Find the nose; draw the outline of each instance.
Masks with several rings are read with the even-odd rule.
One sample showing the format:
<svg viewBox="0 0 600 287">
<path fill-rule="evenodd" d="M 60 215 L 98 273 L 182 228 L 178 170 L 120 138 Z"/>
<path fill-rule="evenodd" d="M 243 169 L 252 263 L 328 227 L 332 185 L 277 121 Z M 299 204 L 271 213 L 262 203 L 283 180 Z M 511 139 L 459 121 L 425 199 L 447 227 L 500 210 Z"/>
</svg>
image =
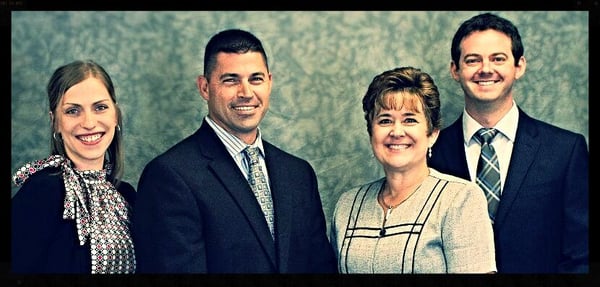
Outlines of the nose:
<svg viewBox="0 0 600 287">
<path fill-rule="evenodd" d="M 245 81 L 241 81 L 239 87 L 238 92 L 238 96 L 242 98 L 252 97 L 252 92 L 250 83 L 249 83 Z"/>
<path fill-rule="evenodd" d="M 405 135 L 404 130 L 401 125 L 394 125 L 391 130 L 389 134 L 392 137 L 398 137 L 403 136 Z"/>
<path fill-rule="evenodd" d="M 86 129 L 93 129 L 96 125 L 96 118 L 94 114 L 92 113 L 84 113 L 82 120 L 81 126 Z"/>
<path fill-rule="evenodd" d="M 492 68 L 492 63 L 491 61 L 487 59 L 483 59 L 482 62 L 481 72 L 484 73 L 492 73 L 493 69 Z"/>
</svg>

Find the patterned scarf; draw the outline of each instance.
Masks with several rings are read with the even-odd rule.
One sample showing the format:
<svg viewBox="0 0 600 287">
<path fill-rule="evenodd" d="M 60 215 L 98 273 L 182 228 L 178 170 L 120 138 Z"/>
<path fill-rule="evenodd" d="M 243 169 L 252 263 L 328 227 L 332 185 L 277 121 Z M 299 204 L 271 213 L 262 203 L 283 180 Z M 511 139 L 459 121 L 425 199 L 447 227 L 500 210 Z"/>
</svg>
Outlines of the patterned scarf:
<svg viewBox="0 0 600 287">
<path fill-rule="evenodd" d="M 111 172 L 109 164 L 102 170 L 91 170 L 81 171 L 73 169 L 71 161 L 59 155 L 52 155 L 46 159 L 29 162 L 19 169 L 13 176 L 13 182 L 20 187 L 33 173 L 48 167 L 60 167 L 66 191 L 64 206 L 63 218 L 75 220 L 80 245 L 84 245 L 89 238 L 90 243 L 91 261 L 91 274 L 97 274 L 134 273 L 136 266 L 134 247 L 129 228 L 128 204 L 124 198 L 107 179 L 107 175 Z"/>
</svg>

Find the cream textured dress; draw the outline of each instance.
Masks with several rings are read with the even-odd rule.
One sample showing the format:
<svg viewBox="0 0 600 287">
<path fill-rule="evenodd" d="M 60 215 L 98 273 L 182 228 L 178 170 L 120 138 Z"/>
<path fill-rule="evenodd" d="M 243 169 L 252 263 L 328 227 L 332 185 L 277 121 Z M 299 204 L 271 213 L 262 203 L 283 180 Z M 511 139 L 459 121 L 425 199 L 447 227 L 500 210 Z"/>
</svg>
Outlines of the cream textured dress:
<svg viewBox="0 0 600 287">
<path fill-rule="evenodd" d="M 484 273 L 496 271 L 493 231 L 487 210 L 487 202 L 482 190 L 474 183 L 452 176 L 440 173 L 430 167 L 430 174 L 416 191 L 400 205 L 391 210 L 384 223 L 385 212 L 376 199 L 384 182 L 384 178 L 351 189 L 342 194 L 335 207 L 330 238 L 338 259 L 338 270 L 342 273 Z"/>
</svg>

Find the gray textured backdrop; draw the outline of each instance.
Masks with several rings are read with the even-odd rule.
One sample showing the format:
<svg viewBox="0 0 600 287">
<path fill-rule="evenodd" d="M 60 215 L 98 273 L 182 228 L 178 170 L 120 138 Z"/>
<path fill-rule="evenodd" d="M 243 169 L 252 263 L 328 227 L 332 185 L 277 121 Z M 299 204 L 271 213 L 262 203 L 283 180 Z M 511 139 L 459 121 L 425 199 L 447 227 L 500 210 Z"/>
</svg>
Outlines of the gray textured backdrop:
<svg viewBox="0 0 600 287">
<path fill-rule="evenodd" d="M 26 161 L 46 157 L 49 152 L 49 123 L 45 86 L 54 68 L 76 59 L 92 58 L 105 67 L 113 79 L 124 119 L 126 165 L 125 180 L 135 185 L 144 166 L 149 160 L 196 130 L 208 109 L 195 87 L 195 77 L 201 73 L 204 45 L 214 33 L 227 28 L 249 29 L 262 40 L 268 55 L 274 82 L 270 109 L 261 126 L 264 138 L 292 153 L 308 160 L 316 170 L 325 211 L 328 222 L 339 194 L 352 186 L 381 177 L 382 172 L 372 155 L 361 107 L 361 99 L 372 78 L 384 70 L 407 65 L 419 67 L 433 76 L 441 92 L 444 127 L 455 120 L 462 110 L 463 97 L 458 84 L 451 79 L 449 72 L 451 37 L 461 22 L 482 11 L 413 11 L 379 12 L 375 11 L 287 12 L 277 11 L 237 12 L 130 12 L 126 11 L 74 12 L 12 11 L 11 16 L 12 89 L 11 98 L 11 172 Z M 497 11 L 500 15 L 512 20 L 520 29 L 528 62 L 526 74 L 517 84 L 516 101 L 532 116 L 583 134 L 589 142 L 588 116 L 589 68 L 589 13 L 585 11 Z"/>
</svg>

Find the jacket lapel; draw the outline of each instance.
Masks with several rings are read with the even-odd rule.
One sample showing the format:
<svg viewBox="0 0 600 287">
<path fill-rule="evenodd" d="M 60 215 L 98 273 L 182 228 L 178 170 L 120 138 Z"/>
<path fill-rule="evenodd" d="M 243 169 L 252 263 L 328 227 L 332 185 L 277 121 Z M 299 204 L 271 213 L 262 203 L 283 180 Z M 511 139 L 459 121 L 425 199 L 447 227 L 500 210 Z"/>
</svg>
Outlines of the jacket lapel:
<svg viewBox="0 0 600 287">
<path fill-rule="evenodd" d="M 502 223 L 519 194 L 522 185 L 526 178 L 529 168 L 533 162 L 540 144 L 537 140 L 538 133 L 534 122 L 523 111 L 519 109 L 519 122 L 515 139 L 511 158 L 505 182 L 497 212 L 496 225 L 500 225 Z"/>
<path fill-rule="evenodd" d="M 277 266 L 276 261 L 276 257 L 275 246 L 263 214 L 261 209 L 245 177 L 241 172 L 221 141 L 209 125 L 205 121 L 197 134 L 201 151 L 205 157 L 209 160 L 209 168 L 217 179 L 222 183 L 225 189 L 237 204 L 244 215 L 248 223 L 255 232 L 254 233 L 263 249 L 270 259 L 274 266 Z"/>
<path fill-rule="evenodd" d="M 280 157 L 280 151 L 269 143 L 263 140 L 263 145 L 265 149 L 267 168 L 269 174 L 271 191 L 273 199 L 273 203 L 275 214 L 276 234 L 277 245 L 279 260 L 279 269 L 281 273 L 287 271 L 287 260 L 284 260 L 289 252 L 290 244 L 289 234 L 292 234 L 291 228 L 292 224 L 291 210 L 293 210 L 292 200 L 295 192 L 299 187 L 291 185 L 288 180 L 290 171 L 289 167 L 285 165 L 285 160 Z"/>
</svg>

